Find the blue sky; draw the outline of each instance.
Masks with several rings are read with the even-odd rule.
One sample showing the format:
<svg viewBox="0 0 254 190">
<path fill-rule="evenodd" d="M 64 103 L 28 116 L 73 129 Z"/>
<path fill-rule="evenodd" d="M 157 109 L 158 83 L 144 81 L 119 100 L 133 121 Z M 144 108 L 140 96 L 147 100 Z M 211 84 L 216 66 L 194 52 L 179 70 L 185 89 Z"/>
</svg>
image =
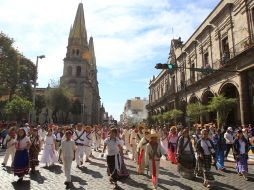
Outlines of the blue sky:
<svg viewBox="0 0 254 190">
<path fill-rule="evenodd" d="M 98 75 L 100 95 L 105 107 L 108 112 L 118 119 L 124 108 L 125 100 L 137 97 L 148 97 L 149 92 L 148 87 L 150 78 L 160 72 L 153 68 L 156 62 L 166 62 L 170 47 L 170 41 L 173 37 L 172 30 L 172 26 L 174 29 L 174 38 L 181 37 L 185 42 L 219 2 L 221 0 L 83 0 L 88 37 L 93 35 L 98 69 Z M 34 61 L 37 55 L 46 54 L 46 59 L 40 60 L 39 67 L 39 76 L 38 81 L 40 87 L 46 87 L 52 79 L 57 81 L 62 74 L 63 70 L 63 59 L 65 56 L 69 30 L 74 20 L 76 11 L 80 0 L 0 0 L 0 30 L 16 40 L 15 46 L 27 57 Z"/>
</svg>

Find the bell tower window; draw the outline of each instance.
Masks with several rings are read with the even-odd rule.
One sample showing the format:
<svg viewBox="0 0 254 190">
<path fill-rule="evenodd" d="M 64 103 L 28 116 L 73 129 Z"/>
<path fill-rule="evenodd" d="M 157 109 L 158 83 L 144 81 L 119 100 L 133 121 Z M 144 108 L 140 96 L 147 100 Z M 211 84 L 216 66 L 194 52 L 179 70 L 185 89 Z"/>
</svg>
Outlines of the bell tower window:
<svg viewBox="0 0 254 190">
<path fill-rule="evenodd" d="M 76 55 L 79 55 L 80 52 L 78 48 L 76 51 Z"/>
<path fill-rule="evenodd" d="M 72 76 L 72 67 L 70 66 L 68 66 L 67 70 L 67 74 L 68 76 Z"/>
<path fill-rule="evenodd" d="M 79 66 L 77 66 L 76 71 L 76 75 L 77 77 L 81 76 L 81 67 Z"/>
</svg>

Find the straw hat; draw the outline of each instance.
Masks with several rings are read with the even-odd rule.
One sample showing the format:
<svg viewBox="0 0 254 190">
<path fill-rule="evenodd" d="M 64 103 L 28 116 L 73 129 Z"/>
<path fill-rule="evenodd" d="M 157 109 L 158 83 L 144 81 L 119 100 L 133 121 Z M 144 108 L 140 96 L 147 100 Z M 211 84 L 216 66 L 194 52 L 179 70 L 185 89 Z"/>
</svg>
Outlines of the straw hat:
<svg viewBox="0 0 254 190">
<path fill-rule="evenodd" d="M 90 129 L 91 131 L 92 127 L 90 126 L 85 126 L 85 130 L 89 130 Z"/>
<path fill-rule="evenodd" d="M 141 129 L 143 129 L 145 128 L 144 124 L 140 124 L 138 127 L 139 131 Z"/>
<path fill-rule="evenodd" d="M 159 133 L 157 133 L 154 129 L 152 129 L 150 134 L 146 136 L 150 139 L 153 137 L 161 138 L 160 137 Z"/>
</svg>

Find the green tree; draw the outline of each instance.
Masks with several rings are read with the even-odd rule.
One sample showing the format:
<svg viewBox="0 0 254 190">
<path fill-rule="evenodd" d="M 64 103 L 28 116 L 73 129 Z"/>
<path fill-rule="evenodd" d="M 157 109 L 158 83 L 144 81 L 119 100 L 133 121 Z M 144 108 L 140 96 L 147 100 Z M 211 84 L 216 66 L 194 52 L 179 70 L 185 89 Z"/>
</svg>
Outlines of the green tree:
<svg viewBox="0 0 254 190">
<path fill-rule="evenodd" d="M 186 111 L 187 115 L 190 119 L 190 121 L 197 123 L 199 122 L 201 117 L 205 115 L 205 114 L 209 112 L 208 111 L 207 106 L 204 105 L 199 102 L 195 103 L 191 103 L 187 105 L 187 109 Z"/>
<path fill-rule="evenodd" d="M 174 121 L 175 125 L 180 117 L 181 118 L 183 114 L 183 111 L 176 109 L 172 109 L 174 110 L 170 110 L 170 118 Z"/>
<path fill-rule="evenodd" d="M 208 108 L 210 111 L 214 111 L 217 112 L 217 123 L 220 128 L 223 124 L 225 124 L 229 113 L 234 107 L 237 104 L 238 100 L 237 98 L 228 98 L 226 97 L 222 94 L 219 95 L 214 97 L 213 97 L 211 101 L 209 103 Z"/>
<path fill-rule="evenodd" d="M 29 101 L 25 99 L 18 96 L 13 96 L 13 98 L 5 105 L 5 109 L 6 113 L 10 115 L 15 117 L 15 119 L 19 122 L 21 121 L 23 117 L 27 117 L 28 113 L 32 110 L 32 102 Z"/>
</svg>

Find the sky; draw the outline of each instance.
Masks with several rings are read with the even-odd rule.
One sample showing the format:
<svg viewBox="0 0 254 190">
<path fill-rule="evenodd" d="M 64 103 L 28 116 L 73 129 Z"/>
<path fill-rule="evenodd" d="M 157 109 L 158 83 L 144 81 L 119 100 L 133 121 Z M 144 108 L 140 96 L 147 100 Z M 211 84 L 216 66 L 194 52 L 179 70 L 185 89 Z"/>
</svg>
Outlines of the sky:
<svg viewBox="0 0 254 190">
<path fill-rule="evenodd" d="M 174 38 L 181 37 L 184 42 L 186 41 L 220 1 L 221 0 L 83 0 L 86 26 L 88 37 L 93 36 L 97 63 L 99 88 L 101 100 L 105 108 L 117 120 L 123 111 L 125 102 L 135 97 L 148 98 L 149 92 L 148 88 L 150 79 L 160 73 L 154 67 L 156 63 L 163 63 L 167 62 L 170 46 L 170 41 Z M 25 56 L 35 62 L 36 56 L 44 54 L 47 58 L 39 60 L 38 77 L 39 87 L 46 87 L 51 80 L 58 81 L 63 72 L 63 60 L 66 53 L 66 49 L 70 27 L 73 24 L 78 5 L 82 0 L 0 0 L 0 30 L 15 40 L 15 47 Z"/>
</svg>

